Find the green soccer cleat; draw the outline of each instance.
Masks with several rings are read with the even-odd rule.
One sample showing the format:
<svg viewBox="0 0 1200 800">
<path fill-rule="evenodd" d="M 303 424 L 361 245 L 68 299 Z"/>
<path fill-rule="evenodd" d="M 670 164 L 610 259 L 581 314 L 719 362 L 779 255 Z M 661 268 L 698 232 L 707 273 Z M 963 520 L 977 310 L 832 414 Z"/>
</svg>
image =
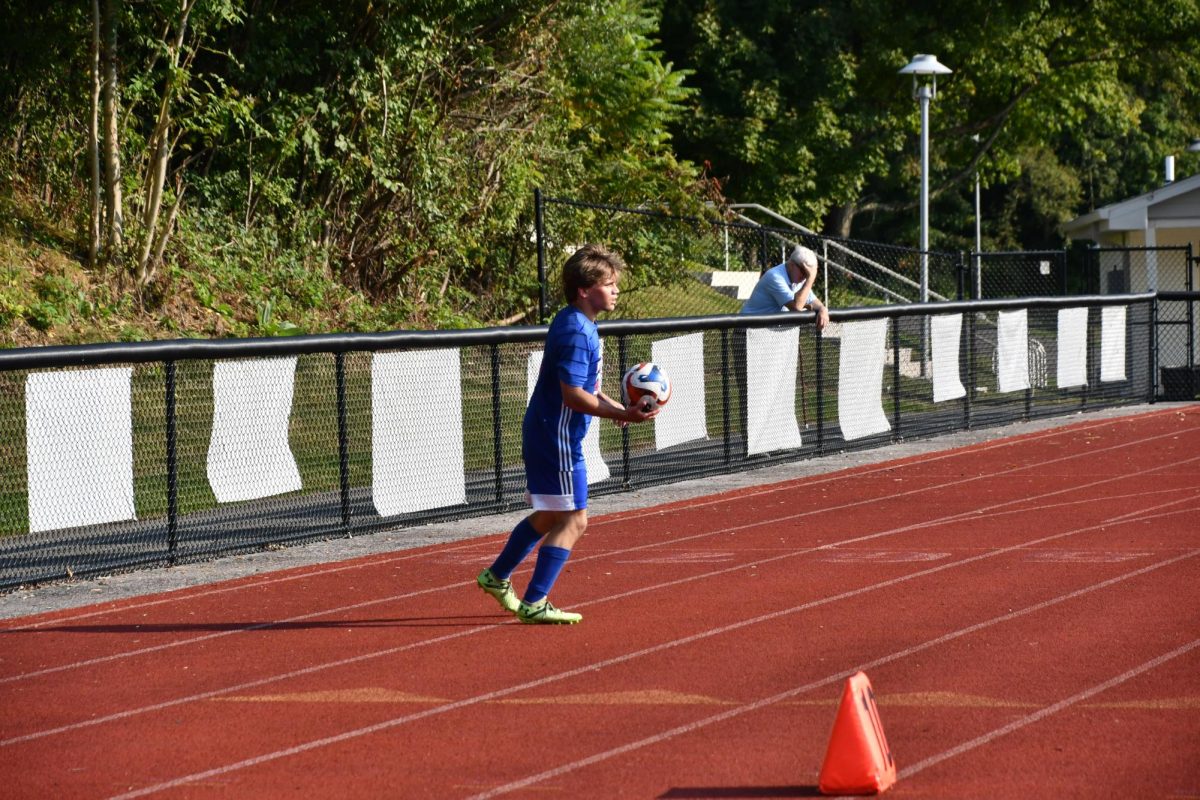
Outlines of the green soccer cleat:
<svg viewBox="0 0 1200 800">
<path fill-rule="evenodd" d="M 522 623 L 533 624 L 576 624 L 582 620 L 582 614 L 559 610 L 544 598 L 532 604 L 521 601 L 516 613 Z"/>
<path fill-rule="evenodd" d="M 513 588 L 510 580 L 497 578 L 489 568 L 482 571 L 477 577 L 477 584 L 484 591 L 494 597 L 504 610 L 515 613 L 521 604 Z"/>
</svg>

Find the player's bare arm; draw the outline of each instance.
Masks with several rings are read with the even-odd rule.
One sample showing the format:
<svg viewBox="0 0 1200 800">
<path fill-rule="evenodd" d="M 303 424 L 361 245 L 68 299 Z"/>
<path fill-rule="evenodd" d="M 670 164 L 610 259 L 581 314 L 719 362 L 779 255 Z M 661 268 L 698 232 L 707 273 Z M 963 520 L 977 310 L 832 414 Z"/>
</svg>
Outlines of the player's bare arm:
<svg viewBox="0 0 1200 800">
<path fill-rule="evenodd" d="M 564 404 L 575 411 L 614 420 L 628 422 L 642 422 L 657 416 L 661 409 L 657 408 L 647 411 L 645 405 L 635 405 L 628 408 L 614 402 L 603 394 L 593 394 L 580 387 L 571 386 L 560 382 Z"/>
</svg>

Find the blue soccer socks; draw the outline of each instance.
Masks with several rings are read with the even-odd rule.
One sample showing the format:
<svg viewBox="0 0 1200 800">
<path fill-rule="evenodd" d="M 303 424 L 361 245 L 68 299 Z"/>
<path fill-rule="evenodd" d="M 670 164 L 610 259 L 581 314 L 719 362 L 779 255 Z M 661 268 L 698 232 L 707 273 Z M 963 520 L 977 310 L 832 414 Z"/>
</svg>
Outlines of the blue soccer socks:
<svg viewBox="0 0 1200 800">
<path fill-rule="evenodd" d="M 508 579 L 517 566 L 526 558 L 543 535 L 537 532 L 526 516 L 513 530 L 508 540 L 500 553 L 490 568 L 493 575 L 502 580 Z"/>
<path fill-rule="evenodd" d="M 532 605 L 537 603 L 547 596 L 565 565 L 570 555 L 570 549 L 548 545 L 543 545 L 539 550 L 533 574 L 524 596 L 525 603 Z"/>
</svg>

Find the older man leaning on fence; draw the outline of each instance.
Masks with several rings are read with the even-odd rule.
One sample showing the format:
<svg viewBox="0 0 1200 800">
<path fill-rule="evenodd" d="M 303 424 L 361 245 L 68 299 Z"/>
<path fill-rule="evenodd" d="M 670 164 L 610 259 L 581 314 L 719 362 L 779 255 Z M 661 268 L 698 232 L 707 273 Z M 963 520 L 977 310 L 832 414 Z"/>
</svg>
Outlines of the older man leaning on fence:
<svg viewBox="0 0 1200 800">
<path fill-rule="evenodd" d="M 817 276 L 818 264 L 816 253 L 808 248 L 797 244 L 793 249 L 785 262 L 765 271 L 741 309 L 742 314 L 759 314 L 809 310 L 816 312 L 818 330 L 824 330 L 829 321 L 828 310 L 816 296 L 813 290 Z"/>
</svg>

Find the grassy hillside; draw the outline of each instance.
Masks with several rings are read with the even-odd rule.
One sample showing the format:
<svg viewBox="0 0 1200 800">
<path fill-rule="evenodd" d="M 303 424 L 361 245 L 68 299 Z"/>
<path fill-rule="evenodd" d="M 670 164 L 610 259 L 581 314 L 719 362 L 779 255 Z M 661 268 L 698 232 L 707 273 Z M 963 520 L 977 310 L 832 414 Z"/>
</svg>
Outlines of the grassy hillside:
<svg viewBox="0 0 1200 800">
<path fill-rule="evenodd" d="M 204 230 L 187 230 L 180 234 L 177 256 L 149 287 L 138 290 L 130 276 L 115 269 L 91 270 L 76 232 L 40 214 L 38 202 L 11 195 L 0 198 L 0 347 L 199 337 L 203 338 L 273 336 L 306 333 L 388 330 L 405 327 L 465 327 L 484 323 L 454 315 L 453 310 L 416 313 L 401 300 L 388 305 L 372 304 L 334 279 L 319 253 L 296 253 L 273 242 L 269 232 L 257 231 L 240 236 L 220 235 Z"/>
<path fill-rule="evenodd" d="M 319 252 L 298 253 L 275 242 L 268 230 L 229 235 L 196 228 L 181 231 L 176 257 L 149 289 L 137 290 L 128 274 L 89 268 L 76 232 L 40 215 L 38 203 L 10 196 L 0 199 L 0 346 L 10 347 L 199 337 L 204 338 L 271 336 L 312 333 L 480 327 L 494 323 L 457 314 L 450 303 L 406 303 L 402 297 L 386 305 L 375 304 L 335 280 Z M 621 297 L 620 317 L 647 318 L 736 313 L 741 303 L 696 281 L 679 286 L 628 287 Z"/>
</svg>

